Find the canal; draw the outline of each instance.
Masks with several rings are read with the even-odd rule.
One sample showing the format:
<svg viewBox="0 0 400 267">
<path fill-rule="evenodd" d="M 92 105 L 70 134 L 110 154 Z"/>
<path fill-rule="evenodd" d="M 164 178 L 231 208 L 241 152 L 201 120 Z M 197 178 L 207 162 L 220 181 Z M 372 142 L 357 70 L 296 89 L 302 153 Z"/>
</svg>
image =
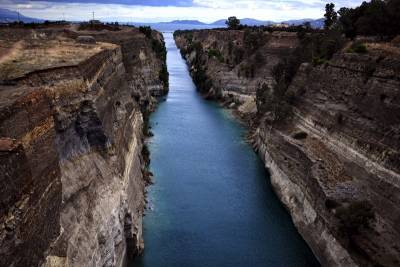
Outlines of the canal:
<svg viewBox="0 0 400 267">
<path fill-rule="evenodd" d="M 296 230 L 288 213 L 275 195 L 271 187 L 268 174 L 262 162 L 243 138 L 246 130 L 228 112 L 212 102 L 204 100 L 196 91 L 186 65 L 174 43 L 172 33 L 164 33 L 168 51 L 167 64 L 170 75 L 170 91 L 166 99 L 151 116 L 150 122 L 154 136 L 148 141 L 151 154 L 150 170 L 154 173 L 154 185 L 148 187 L 148 209 L 144 218 L 144 230 L 145 250 L 133 266 L 159 267 L 258 266 L 315 266 L 319 265 L 308 246 Z"/>
</svg>

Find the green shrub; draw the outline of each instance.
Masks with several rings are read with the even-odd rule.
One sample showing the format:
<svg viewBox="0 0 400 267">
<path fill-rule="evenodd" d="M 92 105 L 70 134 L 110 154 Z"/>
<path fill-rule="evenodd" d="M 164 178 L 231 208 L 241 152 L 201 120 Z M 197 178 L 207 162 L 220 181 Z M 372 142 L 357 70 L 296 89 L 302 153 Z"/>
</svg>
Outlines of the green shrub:
<svg viewBox="0 0 400 267">
<path fill-rule="evenodd" d="M 314 57 L 312 61 L 313 65 L 315 66 L 322 65 L 328 62 L 327 61 L 327 60 L 323 58 L 318 57 Z"/>
<path fill-rule="evenodd" d="M 140 26 L 139 29 L 139 31 L 145 35 L 148 39 L 151 39 L 152 37 L 152 30 L 150 26 Z"/>
<path fill-rule="evenodd" d="M 249 55 L 250 54 L 251 54 L 261 47 L 265 42 L 266 41 L 264 37 L 265 37 L 263 32 L 262 31 L 258 31 L 246 29 L 244 33 L 243 42 L 244 42 L 244 46 Z"/>
<path fill-rule="evenodd" d="M 255 68 L 254 64 L 248 63 L 244 64 L 243 63 L 240 67 L 240 70 L 239 74 L 241 75 L 242 74 L 247 78 L 254 78 L 255 74 Z"/>
<path fill-rule="evenodd" d="M 233 60 L 235 65 L 239 64 L 242 61 L 244 57 L 245 52 L 242 48 L 238 47 L 235 47 L 233 50 Z"/>
<path fill-rule="evenodd" d="M 142 150 L 141 152 L 143 159 L 144 162 L 147 167 L 150 163 L 150 152 L 148 148 L 147 144 L 145 144 L 142 146 Z"/>
<path fill-rule="evenodd" d="M 211 59 L 213 57 L 217 59 L 221 62 L 224 62 L 224 58 L 219 50 L 215 49 L 209 49 L 208 54 L 208 55 Z"/>
<path fill-rule="evenodd" d="M 357 53 L 364 54 L 368 52 L 368 51 L 365 45 L 361 43 L 354 43 L 347 51 L 347 52 L 352 53 Z"/>
<path fill-rule="evenodd" d="M 166 58 L 166 54 L 167 54 L 165 46 L 165 43 L 163 41 L 159 41 L 155 39 L 152 39 L 152 48 L 153 50 L 157 55 L 160 58 L 165 62 Z"/>
<path fill-rule="evenodd" d="M 169 84 L 169 74 L 167 68 L 165 64 L 163 64 L 161 70 L 159 72 L 159 79 L 163 82 L 164 88 L 168 88 Z"/>
<path fill-rule="evenodd" d="M 212 82 L 207 75 L 206 72 L 201 66 L 197 65 L 198 67 L 198 69 L 197 70 L 193 72 L 193 80 L 196 85 L 196 86 L 200 92 L 205 93 L 212 87 Z"/>
</svg>

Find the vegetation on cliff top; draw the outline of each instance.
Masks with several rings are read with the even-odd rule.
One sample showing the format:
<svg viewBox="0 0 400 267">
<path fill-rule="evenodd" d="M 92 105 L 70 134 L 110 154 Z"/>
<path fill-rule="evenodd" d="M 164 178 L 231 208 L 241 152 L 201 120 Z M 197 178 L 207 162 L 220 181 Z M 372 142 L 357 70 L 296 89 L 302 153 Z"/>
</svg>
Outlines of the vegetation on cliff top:
<svg viewBox="0 0 400 267">
<path fill-rule="evenodd" d="M 400 33 L 400 0 L 373 0 L 369 3 L 365 2 L 359 7 L 353 8 L 342 8 L 336 13 L 334 3 L 326 3 L 325 24 L 324 30 L 312 29 L 309 23 L 299 26 L 282 27 L 264 26 L 251 26 L 241 25 L 239 20 L 234 16 L 227 18 L 228 29 L 218 29 L 219 31 L 238 30 L 243 31 L 243 46 L 238 46 L 231 41 L 228 44 L 228 53 L 220 51 L 214 48 L 208 50 L 208 56 L 218 58 L 221 63 L 225 63 L 232 68 L 240 64 L 238 75 L 247 78 L 254 78 L 257 70 L 264 64 L 262 55 L 259 50 L 268 40 L 264 32 L 282 31 L 291 32 L 296 32 L 299 39 L 299 46 L 283 58 L 273 69 L 272 75 L 276 83 L 271 89 L 262 83 L 257 91 L 257 98 L 258 110 L 261 115 L 271 111 L 273 120 L 278 120 L 289 115 L 291 103 L 296 100 L 296 95 L 292 92 L 286 92 L 298 69 L 302 63 L 308 62 L 316 66 L 328 63 L 334 54 L 342 49 L 349 40 L 345 38 L 353 38 L 358 35 L 372 35 L 390 39 Z M 188 43 L 187 50 L 181 49 L 183 55 L 196 51 L 196 57 L 192 63 L 194 67 L 193 78 L 200 91 L 207 92 L 213 84 L 208 78 L 200 55 L 203 51 L 201 43 L 193 40 L 193 31 L 175 31 L 174 36 L 180 35 L 184 36 Z M 368 51 L 365 45 L 360 42 L 354 42 L 346 52 L 353 53 L 367 53 Z M 227 56 L 224 61 L 222 56 Z M 245 58 L 246 62 L 242 63 Z"/>
<path fill-rule="evenodd" d="M 392 38 L 400 33 L 399 17 L 400 11 L 400 0 L 394 0 L 387 1 L 377 0 L 372 0 L 370 3 L 364 2 L 360 7 L 354 8 L 342 8 L 336 13 L 334 3 L 326 4 L 325 23 L 324 31 L 316 31 L 305 25 L 299 29 L 298 34 L 300 42 L 299 46 L 290 54 L 282 59 L 280 63 L 273 69 L 273 74 L 276 84 L 272 90 L 268 90 L 265 85 L 261 86 L 257 92 L 258 100 L 258 110 L 261 115 L 271 111 L 273 120 L 278 120 L 287 116 L 290 111 L 289 107 L 290 103 L 294 101 L 296 97 L 292 92 L 286 92 L 298 69 L 303 62 L 311 62 L 314 66 L 324 64 L 328 62 L 336 52 L 342 49 L 347 40 L 343 36 L 353 38 L 358 35 L 373 35 L 382 38 Z M 347 51 L 350 53 L 368 53 L 367 49 L 365 45 L 359 42 L 354 42 Z"/>
<path fill-rule="evenodd" d="M 346 37 L 353 38 L 358 35 L 377 36 L 390 38 L 400 34 L 400 0 L 390 0 L 386 1 L 380 0 L 373 0 L 370 2 L 363 2 L 359 7 L 353 8 L 342 8 L 337 12 L 339 16 L 335 23 L 346 36 Z"/>
<path fill-rule="evenodd" d="M 162 81 L 164 88 L 168 88 L 169 84 L 169 74 L 167 69 L 166 62 L 167 51 L 165 46 L 165 42 L 161 39 L 160 41 L 158 38 L 153 37 L 153 30 L 148 26 L 139 26 L 139 31 L 144 34 L 147 38 L 151 40 L 151 46 L 153 50 L 156 54 L 158 58 L 160 58 L 163 62 L 162 68 L 159 72 L 159 79 Z"/>
</svg>

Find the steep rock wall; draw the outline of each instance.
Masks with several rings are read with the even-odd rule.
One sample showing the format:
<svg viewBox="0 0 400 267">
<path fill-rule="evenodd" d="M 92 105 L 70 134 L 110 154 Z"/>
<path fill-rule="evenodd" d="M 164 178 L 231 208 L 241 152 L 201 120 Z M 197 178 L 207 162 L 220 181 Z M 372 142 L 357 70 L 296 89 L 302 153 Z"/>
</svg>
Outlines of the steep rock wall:
<svg viewBox="0 0 400 267">
<path fill-rule="evenodd" d="M 255 101 L 257 89 L 265 83 L 271 86 L 275 83 L 272 77 L 273 68 L 280 62 L 281 58 L 297 47 L 298 43 L 296 33 L 284 32 L 274 32 L 235 30 L 200 30 L 196 31 L 177 31 L 174 35 L 178 48 L 180 48 L 182 55 L 187 61 L 190 67 L 191 74 L 200 92 L 208 98 L 219 99 L 223 101 L 226 106 L 238 108 L 241 114 L 253 114 L 257 111 Z"/>
<path fill-rule="evenodd" d="M 0 149 L 2 192 L 1 205 L 0 266 L 124 266 L 127 257 L 133 257 L 143 249 L 142 224 L 145 179 L 142 174 L 145 168 L 145 161 L 142 156 L 144 116 L 155 102 L 153 97 L 165 93 L 167 89 L 157 77 L 164 63 L 152 49 L 151 41 L 135 29 L 129 28 L 118 32 L 91 33 L 96 39 L 108 43 L 97 43 L 101 51 L 77 64 L 32 71 L 17 79 L 4 81 L 1 86 Z M 62 31 L 62 38 L 70 38 L 83 33 Z M 154 37 L 162 41 L 162 35 L 153 32 Z M 32 41 L 46 43 L 48 39 Z M 79 45 L 70 39 L 71 46 Z"/>
<path fill-rule="evenodd" d="M 400 260 L 398 219 L 400 215 L 398 204 L 400 168 L 399 159 L 399 124 L 400 54 L 397 48 L 387 43 L 371 43 L 366 46 L 369 53 L 362 54 L 339 52 L 327 63 L 317 66 L 305 63 L 299 68 L 287 91 L 291 97 L 287 107 L 287 114 L 277 122 L 269 111 L 248 117 L 252 123 L 252 143 L 270 171 L 272 184 L 277 194 L 289 211 L 296 226 L 323 266 L 398 266 Z M 282 58 L 289 56 L 296 42 L 291 39 L 266 38 L 257 50 L 266 57 L 255 73 L 247 77 L 232 76 L 235 68 L 225 73 L 215 58 L 207 58 L 213 40 L 218 39 L 219 50 L 223 52 L 230 42 L 242 44 L 244 37 L 241 31 L 208 30 L 179 32 L 175 34 L 176 41 L 188 63 L 195 81 L 199 66 L 204 65 L 200 75 L 210 82 L 200 89 L 208 96 L 208 92 L 224 97 L 220 90 L 214 90 L 216 84 L 224 90 L 247 95 L 255 94 L 255 102 L 265 101 L 268 95 L 267 91 L 261 99 L 255 92 L 261 83 L 267 84 L 266 89 L 272 92 L 275 82 L 271 72 Z M 235 85 L 238 78 L 242 83 L 243 89 Z M 251 53 L 249 58 L 244 58 L 240 65 L 251 59 Z M 240 111 L 243 106 L 231 105 Z M 224 81 L 219 75 L 227 77 Z"/>
</svg>

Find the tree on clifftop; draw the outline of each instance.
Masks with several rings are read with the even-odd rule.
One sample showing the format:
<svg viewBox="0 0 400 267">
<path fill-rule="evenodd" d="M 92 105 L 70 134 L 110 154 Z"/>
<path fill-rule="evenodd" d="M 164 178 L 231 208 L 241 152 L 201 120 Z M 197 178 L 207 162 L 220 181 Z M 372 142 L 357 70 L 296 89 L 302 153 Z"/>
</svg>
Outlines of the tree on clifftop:
<svg viewBox="0 0 400 267">
<path fill-rule="evenodd" d="M 236 29 L 238 28 L 240 24 L 240 20 L 235 17 L 236 16 L 232 16 L 228 18 L 225 22 L 226 25 L 231 29 Z"/>
<path fill-rule="evenodd" d="M 324 25 L 325 29 L 329 29 L 336 23 L 337 19 L 337 14 L 334 8 L 335 8 L 335 5 L 332 3 L 328 3 L 327 5 L 326 3 L 325 10 L 326 12 L 324 16 L 325 18 Z"/>
</svg>

